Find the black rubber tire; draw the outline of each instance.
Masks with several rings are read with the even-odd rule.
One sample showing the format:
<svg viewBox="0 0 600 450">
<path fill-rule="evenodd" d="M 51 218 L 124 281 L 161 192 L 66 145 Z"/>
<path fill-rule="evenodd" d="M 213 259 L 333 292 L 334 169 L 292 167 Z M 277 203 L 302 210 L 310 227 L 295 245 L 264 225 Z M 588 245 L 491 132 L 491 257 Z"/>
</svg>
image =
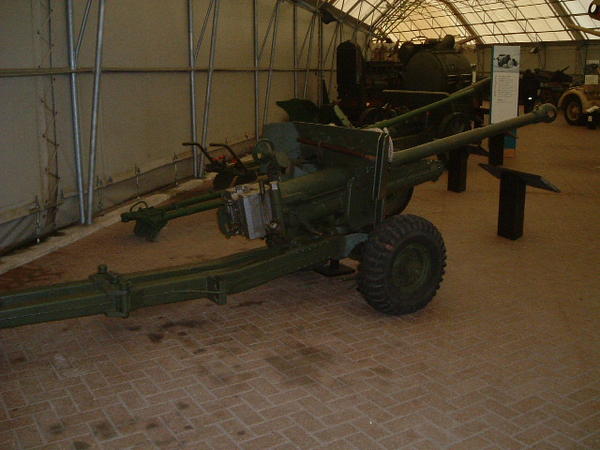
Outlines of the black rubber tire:
<svg viewBox="0 0 600 450">
<path fill-rule="evenodd" d="M 565 120 L 571 125 L 581 125 L 583 122 L 583 111 L 582 104 L 579 98 L 575 95 L 571 95 L 565 99 L 564 104 L 564 112 Z M 578 115 L 575 111 L 579 110 Z"/>
<path fill-rule="evenodd" d="M 392 108 L 388 109 L 381 107 L 371 107 L 364 110 L 361 114 L 359 120 L 360 125 L 364 126 L 373 124 L 377 122 L 389 119 L 397 115 L 397 111 Z"/>
<path fill-rule="evenodd" d="M 446 249 L 441 235 L 435 226 L 425 219 L 417 216 L 406 214 L 391 217 L 377 227 L 365 243 L 358 271 L 358 289 L 369 304 L 376 310 L 386 314 L 394 315 L 409 314 L 425 307 L 435 295 L 443 278 L 446 262 Z M 409 262 L 401 267 L 400 262 Z"/>
</svg>

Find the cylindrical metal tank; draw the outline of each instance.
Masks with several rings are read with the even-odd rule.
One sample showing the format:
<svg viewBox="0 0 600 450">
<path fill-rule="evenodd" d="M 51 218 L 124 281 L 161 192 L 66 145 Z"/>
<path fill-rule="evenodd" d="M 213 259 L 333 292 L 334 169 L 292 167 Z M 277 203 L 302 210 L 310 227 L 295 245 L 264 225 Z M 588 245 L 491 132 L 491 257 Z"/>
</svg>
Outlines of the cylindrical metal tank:
<svg viewBox="0 0 600 450">
<path fill-rule="evenodd" d="M 357 95 L 363 88 L 364 81 L 363 79 L 365 62 L 360 47 L 349 41 L 345 41 L 340 44 L 337 49 L 337 74 L 338 94 L 340 97 Z"/>
<path fill-rule="evenodd" d="M 427 50 L 416 51 L 408 61 L 404 70 L 403 77 L 404 78 L 403 89 L 409 90 L 432 91 L 447 92 L 451 93 L 462 88 L 467 86 L 471 80 L 471 69 L 469 61 L 458 51 L 454 50 Z"/>
</svg>

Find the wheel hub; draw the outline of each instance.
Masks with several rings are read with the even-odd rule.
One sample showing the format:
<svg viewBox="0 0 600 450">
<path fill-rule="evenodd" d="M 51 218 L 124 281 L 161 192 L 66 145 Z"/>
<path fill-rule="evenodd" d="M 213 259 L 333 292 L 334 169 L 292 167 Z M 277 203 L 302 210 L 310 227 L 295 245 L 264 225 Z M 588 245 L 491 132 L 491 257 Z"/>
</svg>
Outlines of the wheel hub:
<svg viewBox="0 0 600 450">
<path fill-rule="evenodd" d="M 431 263 L 428 250 L 424 245 L 417 243 L 410 243 L 398 251 L 393 263 L 392 272 L 392 285 L 403 293 L 410 293 L 415 291 L 426 282 L 428 275 L 430 271 Z"/>
</svg>

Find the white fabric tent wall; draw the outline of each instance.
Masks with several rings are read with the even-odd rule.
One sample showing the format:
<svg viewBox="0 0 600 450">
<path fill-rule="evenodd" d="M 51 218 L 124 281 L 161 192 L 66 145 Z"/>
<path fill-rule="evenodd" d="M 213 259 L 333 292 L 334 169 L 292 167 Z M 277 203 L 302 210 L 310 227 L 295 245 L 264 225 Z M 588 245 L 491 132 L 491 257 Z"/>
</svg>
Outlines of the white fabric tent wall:
<svg viewBox="0 0 600 450">
<path fill-rule="evenodd" d="M 180 144 L 190 140 L 190 112 L 188 60 L 187 1 L 125 0 L 106 3 L 103 64 L 101 84 L 96 182 L 100 188 L 95 197 L 95 211 L 102 211 L 126 200 L 192 175 L 189 148 Z M 54 75 L 27 76 L 28 71 L 67 67 L 65 0 L 32 1 L 4 0 L 0 11 L 0 73 L 0 190 L 0 251 L 78 221 L 68 70 Z M 207 142 L 250 143 L 254 136 L 254 104 L 253 15 L 252 2 L 221 1 Z M 294 97 L 293 29 L 294 3 L 281 0 L 267 122 L 283 120 L 287 115 L 275 105 L 275 101 Z M 88 70 L 79 75 L 80 106 L 84 173 L 87 173 L 92 87 L 92 73 Z M 94 0 L 79 59 L 79 68 L 91 68 L 94 64 L 97 0 Z M 306 96 L 316 102 L 319 88 L 317 73 L 319 45 L 312 44 Z M 275 4 L 274 0 L 257 0 L 259 43 L 263 40 Z M 271 40 L 267 39 L 259 82 L 260 122 L 263 116 Z M 196 75 L 196 100 L 200 138 L 205 95 L 206 72 L 198 71 Z M 313 16 L 310 9 L 297 6 L 297 49 L 301 45 Z M 354 29 L 345 25 L 340 31 L 335 22 L 323 26 L 323 46 L 325 51 L 337 30 L 340 38 L 351 39 Z M 197 38 L 210 0 L 193 0 Z M 197 67 L 208 67 L 210 23 L 197 60 Z M 303 94 L 307 47 L 296 75 L 299 95 Z M 85 4 L 75 1 L 75 34 L 81 22 Z M 321 67 L 330 70 L 335 51 Z M 110 68 L 136 69 L 111 72 Z M 319 35 L 314 26 L 314 40 Z M 362 32 L 356 36 L 364 42 Z"/>
</svg>

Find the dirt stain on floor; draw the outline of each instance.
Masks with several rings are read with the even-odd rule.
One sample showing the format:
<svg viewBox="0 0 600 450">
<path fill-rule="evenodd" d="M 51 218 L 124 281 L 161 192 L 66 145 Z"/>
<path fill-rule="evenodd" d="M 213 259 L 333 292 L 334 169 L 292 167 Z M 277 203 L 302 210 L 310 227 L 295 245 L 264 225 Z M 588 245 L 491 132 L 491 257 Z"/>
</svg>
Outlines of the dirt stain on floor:
<svg viewBox="0 0 600 450">
<path fill-rule="evenodd" d="M 65 426 L 62 424 L 58 423 L 52 425 L 48 428 L 48 432 L 53 435 L 57 435 L 63 433 L 65 430 Z"/>
<path fill-rule="evenodd" d="M 257 305 L 261 305 L 265 302 L 261 301 L 244 301 L 246 302 L 241 302 L 238 304 L 234 306 L 231 307 L 233 308 L 239 308 L 252 306 Z"/>
<path fill-rule="evenodd" d="M 113 427 L 108 423 L 103 421 L 92 425 L 92 430 L 95 436 L 102 440 L 109 439 L 116 436 L 116 432 Z"/>
<path fill-rule="evenodd" d="M 148 333 L 147 336 L 149 338 L 151 342 L 156 343 L 160 343 L 164 337 L 164 334 L 160 333 Z"/>
<path fill-rule="evenodd" d="M 53 270 L 37 264 L 30 264 L 9 271 L 2 275 L 0 282 L 0 291 L 9 290 L 14 290 L 27 287 L 39 286 L 61 281 L 61 277 L 65 272 Z"/>
<path fill-rule="evenodd" d="M 301 343 L 296 343 L 292 351 L 282 355 L 278 355 L 265 358 L 265 361 L 286 376 L 288 382 L 292 384 L 306 384 L 306 380 L 314 381 L 319 379 L 319 372 L 321 367 L 326 364 L 333 363 L 334 355 L 318 348 L 307 346 Z"/>
<path fill-rule="evenodd" d="M 176 327 L 195 328 L 199 328 L 203 326 L 207 321 L 195 320 L 189 320 L 167 321 L 161 325 L 161 330 L 167 330 Z"/>
</svg>

